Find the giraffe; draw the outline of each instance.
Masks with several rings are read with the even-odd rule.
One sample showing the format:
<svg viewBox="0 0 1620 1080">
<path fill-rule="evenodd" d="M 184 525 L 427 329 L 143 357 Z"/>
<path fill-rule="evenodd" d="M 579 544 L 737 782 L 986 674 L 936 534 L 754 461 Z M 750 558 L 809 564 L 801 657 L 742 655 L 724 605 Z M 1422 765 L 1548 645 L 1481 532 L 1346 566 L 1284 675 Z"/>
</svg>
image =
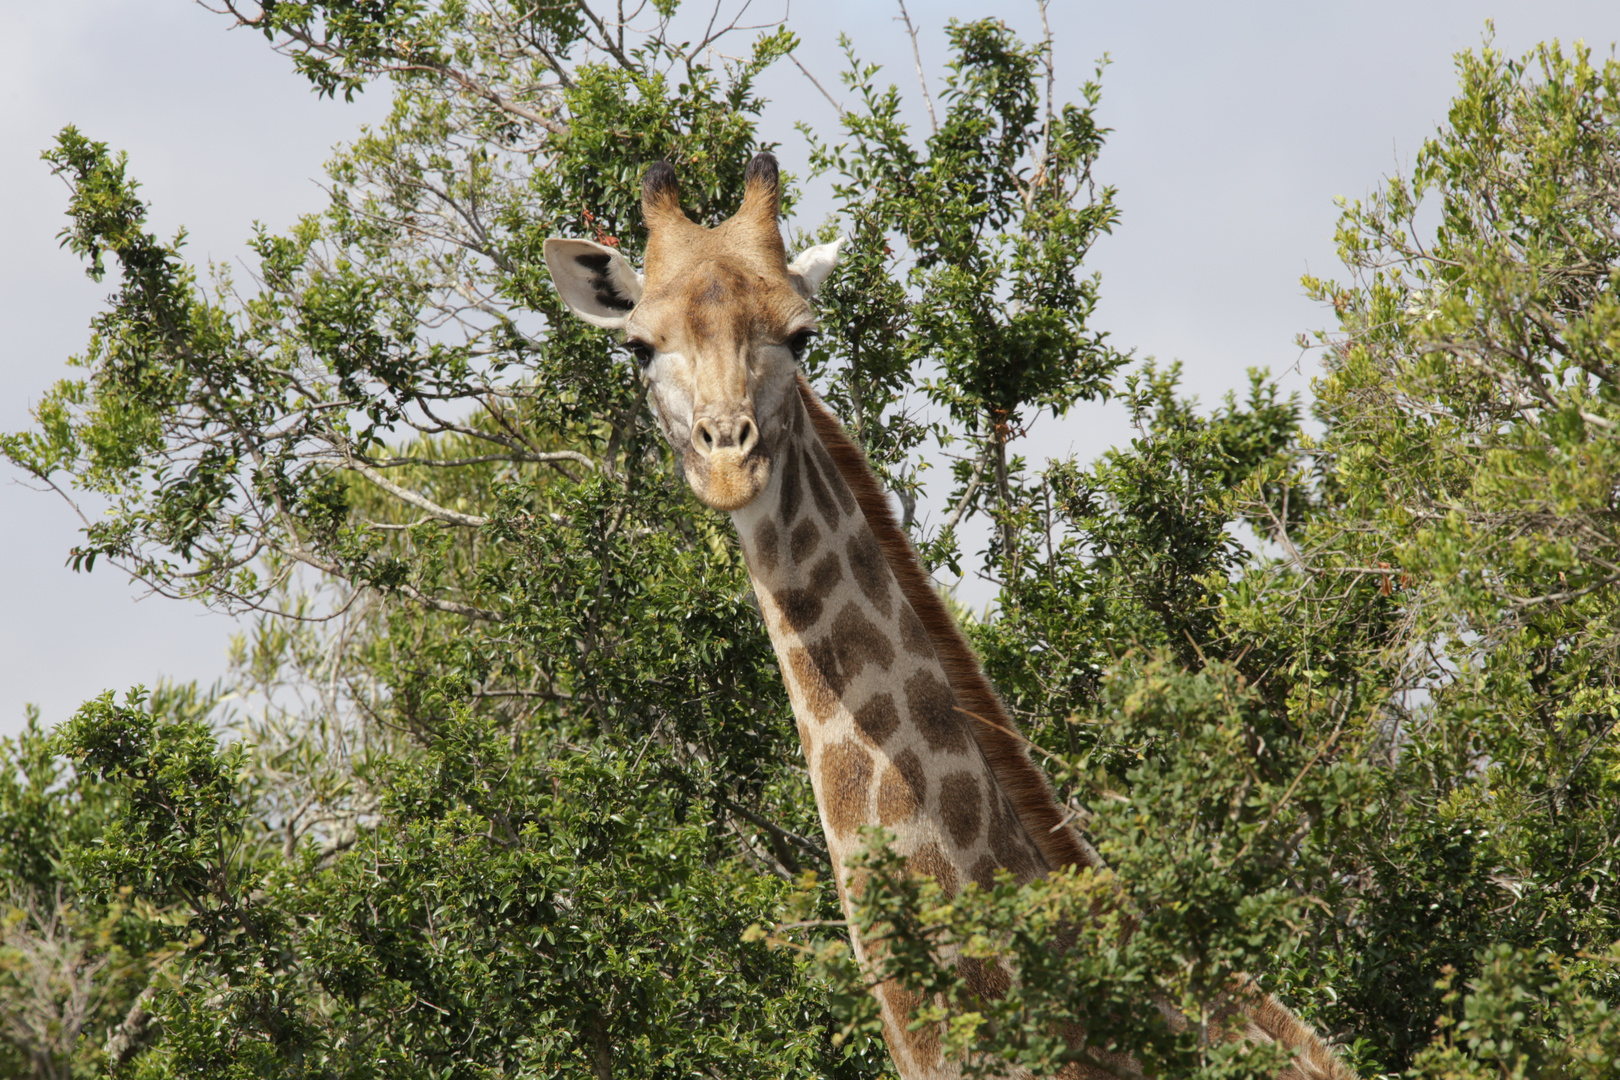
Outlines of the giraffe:
<svg viewBox="0 0 1620 1080">
<path fill-rule="evenodd" d="M 948 895 L 972 881 L 988 887 L 1003 868 L 1022 884 L 1064 866 L 1104 868 L 1098 854 L 1075 833 L 898 524 L 863 455 L 798 371 L 798 360 L 816 329 L 810 299 L 835 266 L 841 241 L 809 248 L 789 263 L 779 229 L 778 170 L 773 156 L 760 153 L 747 168 L 744 199 L 736 214 L 711 230 L 690 221 L 680 207 L 674 169 L 661 161 L 645 171 L 641 196 L 649 236 L 641 274 L 615 249 L 581 239 L 549 238 L 543 252 L 560 296 L 577 317 L 622 332 L 647 384 L 658 422 L 697 498 L 733 519 L 762 614 L 788 690 L 846 916 L 863 883 L 845 864 L 863 848 L 862 826 L 882 826 L 911 871 L 933 877 Z M 1355 1080 L 1323 1042 L 1277 1001 L 1245 983 L 1228 1010 L 1238 1037 L 1282 1043 L 1295 1055 L 1278 1080 Z M 904 1080 L 942 1080 L 959 1075 L 959 1065 L 941 1055 L 938 1025 L 912 1026 L 917 999 L 888 982 L 875 990 L 891 1055 Z M 1077 1080 L 1141 1073 L 1130 1058 L 1092 1050 L 1094 1064 L 1073 1062 L 1059 1075 Z M 974 992 L 989 998 L 1005 991 L 1010 973 L 964 958 L 960 970 Z M 851 918 L 852 948 L 863 964 L 869 953 Z"/>
</svg>

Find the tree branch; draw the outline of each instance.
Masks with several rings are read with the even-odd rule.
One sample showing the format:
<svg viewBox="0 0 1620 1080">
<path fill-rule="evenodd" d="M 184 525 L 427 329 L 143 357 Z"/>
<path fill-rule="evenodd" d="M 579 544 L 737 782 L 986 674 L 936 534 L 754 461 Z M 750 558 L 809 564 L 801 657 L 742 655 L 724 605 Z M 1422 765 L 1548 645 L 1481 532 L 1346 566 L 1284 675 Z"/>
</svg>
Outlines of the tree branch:
<svg viewBox="0 0 1620 1080">
<path fill-rule="evenodd" d="M 489 519 L 482 516 L 465 514 L 442 507 L 430 500 L 390 481 L 375 469 L 350 457 L 345 464 L 349 468 L 361 474 L 375 485 L 411 505 L 441 520 L 466 527 L 480 527 L 489 523 Z"/>
<path fill-rule="evenodd" d="M 909 17 L 904 0 L 897 0 L 903 22 L 911 42 L 917 74 L 930 119 L 931 130 L 936 136 L 939 130 L 933 102 L 927 86 L 924 70 L 920 57 L 920 51 L 916 29 Z"/>
</svg>

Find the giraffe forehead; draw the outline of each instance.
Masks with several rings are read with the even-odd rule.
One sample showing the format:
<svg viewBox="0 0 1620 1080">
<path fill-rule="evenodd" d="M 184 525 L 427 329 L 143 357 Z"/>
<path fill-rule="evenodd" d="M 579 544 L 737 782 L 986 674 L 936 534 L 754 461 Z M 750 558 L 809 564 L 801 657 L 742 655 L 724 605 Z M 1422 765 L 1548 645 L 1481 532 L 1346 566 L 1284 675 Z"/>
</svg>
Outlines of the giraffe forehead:
<svg viewBox="0 0 1620 1080">
<path fill-rule="evenodd" d="M 674 273 L 646 292 L 631 319 L 636 328 L 648 332 L 663 351 L 705 351 L 738 352 L 759 341 L 778 341 L 811 321 L 811 309 L 781 274 L 772 275 L 745 259 L 709 258 L 695 262 L 683 272 Z"/>
</svg>

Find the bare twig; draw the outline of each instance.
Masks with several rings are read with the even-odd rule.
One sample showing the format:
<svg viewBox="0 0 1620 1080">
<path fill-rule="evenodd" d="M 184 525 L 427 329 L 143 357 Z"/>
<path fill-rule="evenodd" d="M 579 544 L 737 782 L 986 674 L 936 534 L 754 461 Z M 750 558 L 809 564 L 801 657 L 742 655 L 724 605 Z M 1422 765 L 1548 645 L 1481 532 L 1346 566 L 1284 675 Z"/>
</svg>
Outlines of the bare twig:
<svg viewBox="0 0 1620 1080">
<path fill-rule="evenodd" d="M 931 132 L 937 134 L 939 130 L 933 102 L 927 86 L 924 69 L 921 61 L 917 33 L 907 11 L 904 0 L 897 0 L 901 14 L 900 19 L 904 22 L 906 30 L 911 41 L 918 78 L 930 118 Z"/>
<path fill-rule="evenodd" d="M 941 532 L 952 530 L 961 520 L 981 484 L 987 461 L 987 455 L 981 454 L 977 462 L 969 483 L 961 499 L 942 525 Z"/>
<path fill-rule="evenodd" d="M 351 458 L 346 465 L 379 487 L 405 502 L 441 520 L 466 527 L 481 527 L 491 520 L 482 516 L 465 514 L 442 507 L 430 500 L 392 482 L 374 468 Z"/>
<path fill-rule="evenodd" d="M 595 471 L 598 467 L 594 460 L 582 453 L 575 451 L 555 451 L 538 453 L 520 452 L 442 459 L 408 457 L 397 457 L 370 461 L 369 465 L 374 468 L 389 468 L 415 465 L 431 467 L 455 467 L 495 462 L 518 464 L 527 463 L 553 463 L 563 461 L 572 461 L 586 466 Z"/>
<path fill-rule="evenodd" d="M 824 865 L 831 866 L 831 859 L 825 847 L 797 834 L 782 828 L 760 815 L 727 799 L 724 803 L 727 809 L 769 833 L 796 846 Z"/>
<path fill-rule="evenodd" d="M 816 88 L 833 107 L 841 118 L 845 113 L 840 104 L 799 60 L 796 55 L 790 53 L 789 58 L 794 64 Z"/>
</svg>

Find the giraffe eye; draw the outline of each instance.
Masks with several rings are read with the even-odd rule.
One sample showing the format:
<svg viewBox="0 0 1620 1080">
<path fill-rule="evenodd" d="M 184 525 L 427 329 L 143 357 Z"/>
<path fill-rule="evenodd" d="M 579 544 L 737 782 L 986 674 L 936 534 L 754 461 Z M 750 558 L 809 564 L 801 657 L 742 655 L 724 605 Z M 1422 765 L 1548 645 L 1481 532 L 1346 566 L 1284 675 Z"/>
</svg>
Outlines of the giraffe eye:
<svg viewBox="0 0 1620 1080">
<path fill-rule="evenodd" d="M 820 336 L 816 330 L 807 328 L 796 333 L 788 339 L 787 344 L 795 360 L 801 360 L 804 352 L 812 340 Z"/>
<path fill-rule="evenodd" d="M 651 344 L 637 339 L 628 339 L 623 344 L 623 348 L 634 356 L 641 367 L 645 368 L 653 358 L 656 350 Z"/>
</svg>

